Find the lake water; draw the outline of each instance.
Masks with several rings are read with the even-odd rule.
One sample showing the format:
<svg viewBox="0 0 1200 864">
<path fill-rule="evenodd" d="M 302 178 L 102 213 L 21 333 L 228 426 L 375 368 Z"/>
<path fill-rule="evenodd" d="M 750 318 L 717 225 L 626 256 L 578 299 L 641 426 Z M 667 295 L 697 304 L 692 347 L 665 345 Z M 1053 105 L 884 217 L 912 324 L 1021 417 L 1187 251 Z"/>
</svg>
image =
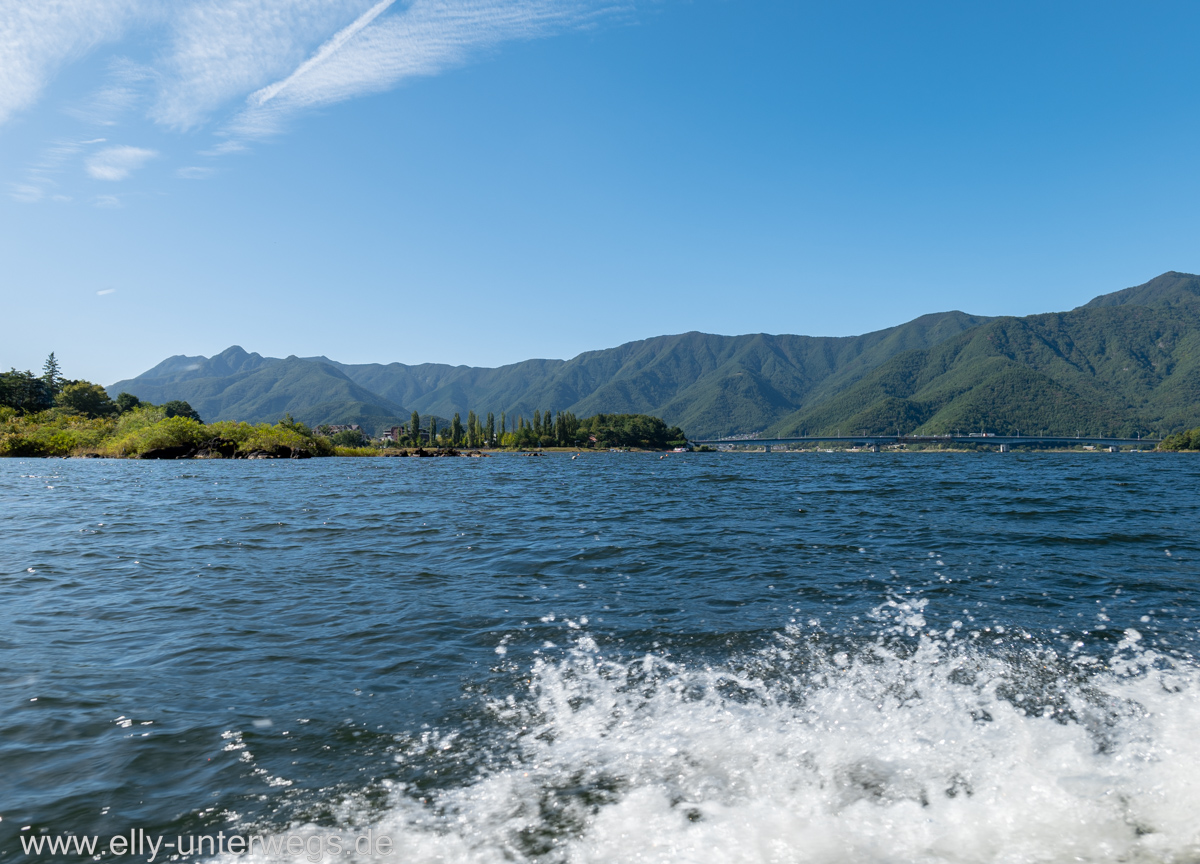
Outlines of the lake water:
<svg viewBox="0 0 1200 864">
<path fill-rule="evenodd" d="M 284 860 L 446 862 L 1023 862 L 1200 860 L 1200 459 L 1179 454 L 858 454 L 554 455 L 536 458 L 166 462 L 0 459 L 0 861 L 85 859 L 23 852 L 30 837 L 196 837 L 258 836 L 253 854 L 215 853 L 222 860 L 268 860 L 263 838 L 309 844 Z"/>
</svg>

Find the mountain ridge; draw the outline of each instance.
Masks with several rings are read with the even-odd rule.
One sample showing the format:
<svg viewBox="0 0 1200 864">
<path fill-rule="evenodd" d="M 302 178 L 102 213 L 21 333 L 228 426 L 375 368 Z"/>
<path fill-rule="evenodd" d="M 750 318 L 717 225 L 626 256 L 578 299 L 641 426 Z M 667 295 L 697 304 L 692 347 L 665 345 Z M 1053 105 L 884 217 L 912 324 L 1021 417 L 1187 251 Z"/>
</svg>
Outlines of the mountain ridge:
<svg viewBox="0 0 1200 864">
<path fill-rule="evenodd" d="M 372 430 L 407 422 L 410 411 L 444 417 L 472 410 L 530 417 L 534 410 L 569 410 L 580 416 L 598 413 L 652 413 L 698 437 L 765 432 L 779 435 L 867 427 L 880 431 L 949 431 L 946 425 L 1028 428 L 1045 423 L 1064 433 L 1079 424 L 1125 431 L 1200 422 L 1200 276 L 1170 271 L 1141 285 L 1098 296 L 1068 312 L 991 318 L 954 311 L 924 315 L 897 326 L 856 336 L 822 337 L 763 333 L 726 336 L 695 331 L 654 337 L 582 353 L 568 360 L 532 359 L 494 368 L 431 364 L 344 364 L 326 357 L 268 358 L 234 345 L 211 358 L 176 355 L 138 376 L 111 386 L 151 401 L 186 399 L 207 419 L 275 420 L 285 412 L 307 423 L 357 422 Z"/>
</svg>

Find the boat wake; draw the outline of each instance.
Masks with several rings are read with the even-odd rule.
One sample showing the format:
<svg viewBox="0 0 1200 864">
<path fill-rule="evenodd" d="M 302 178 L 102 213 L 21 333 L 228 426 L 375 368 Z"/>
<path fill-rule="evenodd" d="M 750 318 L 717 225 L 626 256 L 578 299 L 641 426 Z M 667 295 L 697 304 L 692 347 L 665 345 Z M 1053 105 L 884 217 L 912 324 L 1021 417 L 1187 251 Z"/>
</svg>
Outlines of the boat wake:
<svg viewBox="0 0 1200 864">
<path fill-rule="evenodd" d="M 928 631 L 921 603 L 893 602 L 877 611 L 880 624 L 870 637 L 836 638 L 793 626 L 777 634 L 774 645 L 720 665 L 658 655 L 610 660 L 584 630 L 567 653 L 525 669 L 523 693 L 487 701 L 485 723 L 396 737 L 395 762 L 460 779 L 446 783 L 386 782 L 387 806 L 367 813 L 347 803 L 341 818 L 393 839 L 396 859 L 408 862 L 1019 862 L 1200 861 L 1200 688 L 1200 665 L 1153 650 L 1131 629 L 1102 656 L 1049 645 L 1018 629 Z"/>
</svg>

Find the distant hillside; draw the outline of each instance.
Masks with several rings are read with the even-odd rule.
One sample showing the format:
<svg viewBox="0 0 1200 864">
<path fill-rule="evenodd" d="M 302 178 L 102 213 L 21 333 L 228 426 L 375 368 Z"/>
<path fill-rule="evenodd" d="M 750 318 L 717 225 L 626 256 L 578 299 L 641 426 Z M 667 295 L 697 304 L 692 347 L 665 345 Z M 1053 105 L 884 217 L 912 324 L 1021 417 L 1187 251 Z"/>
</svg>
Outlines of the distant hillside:
<svg viewBox="0 0 1200 864">
<path fill-rule="evenodd" d="M 377 429 L 408 421 L 408 412 L 404 408 L 361 387 L 332 365 L 291 357 L 281 360 L 248 353 L 236 346 L 211 358 L 175 356 L 134 379 L 118 382 L 107 389 L 115 395 L 123 390 L 155 404 L 179 398 L 190 403 L 206 421 L 233 419 L 255 422 L 275 422 L 286 414 L 310 425 L 325 423 L 357 423 L 368 428 Z"/>
<path fill-rule="evenodd" d="M 632 342 L 610 349 L 584 353 L 570 360 L 531 360 L 494 369 L 437 365 L 348 365 L 315 358 L 330 364 L 367 389 L 421 412 L 447 416 L 470 409 L 532 416 L 533 410 L 570 410 L 582 417 L 597 413 L 649 413 L 698 435 L 758 431 L 791 411 L 829 377 L 852 382 L 900 351 L 930 346 L 987 320 L 957 312 L 926 316 L 888 330 L 852 337 L 816 337 L 760 334 L 730 337 L 693 332 Z"/>
<path fill-rule="evenodd" d="M 784 436 L 852 431 L 943 433 L 961 431 L 1133 434 L 1176 430 L 1200 424 L 1200 294 L 1194 292 L 1200 279 L 1182 274 L 1168 274 L 1149 284 L 1100 298 L 1072 312 L 996 319 L 932 347 L 898 354 L 853 385 L 806 406 L 772 426 L 769 433 Z M 1143 297 L 1155 299 L 1149 306 L 1133 303 Z"/>
<path fill-rule="evenodd" d="M 358 422 L 372 430 L 406 420 L 412 410 L 443 417 L 472 410 L 530 417 L 535 410 L 569 410 L 581 416 L 603 413 L 650 413 L 697 436 L 756 432 L 786 416 L 826 382 L 845 387 L 901 351 L 931 346 L 988 320 L 958 312 L 924 316 L 898 327 L 854 337 L 818 337 L 759 334 L 733 337 L 696 333 L 657 337 L 580 355 L 570 360 L 530 360 L 493 369 L 439 364 L 341 364 L 324 357 L 271 359 L 233 347 L 212 358 L 175 356 L 137 377 L 108 387 L 114 395 L 123 390 L 148 400 L 185 399 L 206 419 L 275 420 L 284 410 L 307 423 Z"/>
<path fill-rule="evenodd" d="M 1144 284 L 1097 297 L 1081 308 L 1093 308 L 1107 306 L 1132 305 L 1149 305 L 1161 302 L 1176 302 L 1193 297 L 1200 297 L 1200 276 L 1170 271 Z"/>
<path fill-rule="evenodd" d="M 444 418 L 470 410 L 531 416 L 534 410 L 569 410 L 580 416 L 602 413 L 651 413 L 697 437 L 764 432 L 781 435 L 843 431 L 1009 431 L 1168 432 L 1200 424 L 1200 277 L 1171 271 L 1142 285 L 1098 297 L 1072 312 L 992 319 L 951 312 L 927 315 L 896 327 L 851 338 L 764 334 L 721 336 L 695 332 L 650 338 L 564 360 L 531 360 L 496 368 L 421 364 L 342 364 L 324 357 L 273 359 L 231 348 L 211 358 L 174 356 L 139 377 L 109 387 L 112 394 L 125 390 L 150 401 L 187 400 L 207 419 L 276 420 L 286 412 L 309 424 L 356 422 L 371 430 L 406 421 L 411 410 Z"/>
</svg>

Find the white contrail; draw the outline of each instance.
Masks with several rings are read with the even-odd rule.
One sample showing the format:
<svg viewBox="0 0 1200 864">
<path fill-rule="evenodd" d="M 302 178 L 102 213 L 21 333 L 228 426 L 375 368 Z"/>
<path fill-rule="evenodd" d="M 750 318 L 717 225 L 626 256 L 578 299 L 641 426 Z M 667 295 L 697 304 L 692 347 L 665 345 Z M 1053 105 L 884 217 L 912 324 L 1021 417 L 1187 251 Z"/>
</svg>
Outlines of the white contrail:
<svg viewBox="0 0 1200 864">
<path fill-rule="evenodd" d="M 281 81 L 263 88 L 251 94 L 247 100 L 252 104 L 258 106 L 264 105 L 297 78 L 324 61 L 341 47 L 347 41 L 363 29 L 396 1 L 394 0 L 382 0 L 352 23 L 337 33 L 330 39 L 309 59 L 296 68 L 291 75 Z"/>
</svg>

